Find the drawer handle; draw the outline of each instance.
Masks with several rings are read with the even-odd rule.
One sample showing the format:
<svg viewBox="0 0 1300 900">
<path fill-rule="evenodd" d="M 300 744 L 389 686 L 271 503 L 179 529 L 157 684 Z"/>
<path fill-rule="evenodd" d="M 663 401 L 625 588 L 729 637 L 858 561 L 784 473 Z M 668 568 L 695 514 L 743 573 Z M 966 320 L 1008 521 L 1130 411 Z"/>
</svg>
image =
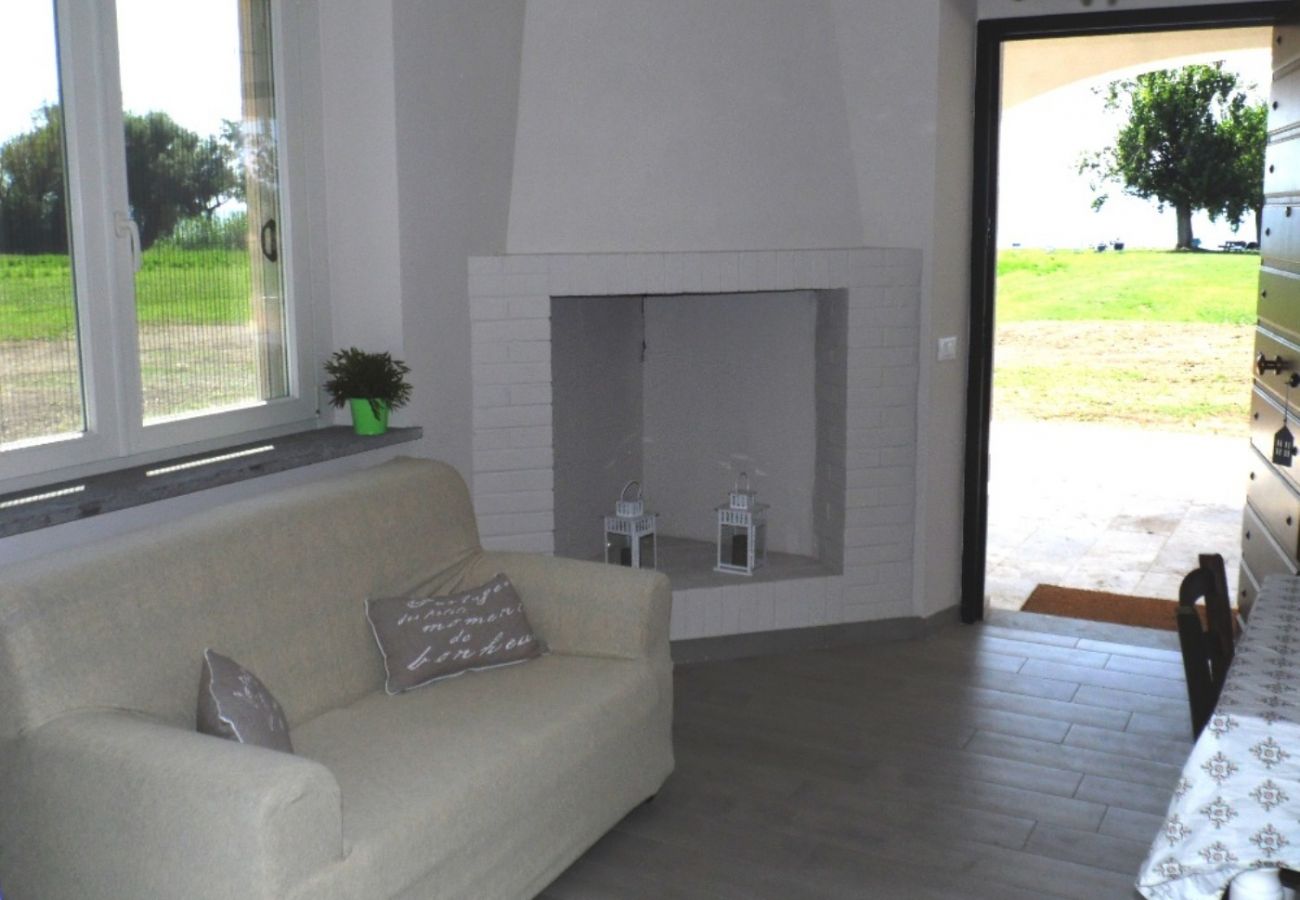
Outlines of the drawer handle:
<svg viewBox="0 0 1300 900">
<path fill-rule="evenodd" d="M 1261 350 L 1255 357 L 1255 369 L 1258 375 L 1262 377 L 1269 372 L 1274 372 L 1280 374 L 1293 368 L 1291 361 L 1277 355 L 1270 359 Z M 1289 387 L 1300 387 L 1300 373 L 1294 372 L 1288 380 Z"/>
<path fill-rule="evenodd" d="M 1256 355 L 1255 366 L 1256 370 L 1259 375 L 1263 375 L 1270 371 L 1280 373 L 1290 368 L 1289 362 L 1279 355 L 1270 360 L 1262 350 Z"/>
</svg>

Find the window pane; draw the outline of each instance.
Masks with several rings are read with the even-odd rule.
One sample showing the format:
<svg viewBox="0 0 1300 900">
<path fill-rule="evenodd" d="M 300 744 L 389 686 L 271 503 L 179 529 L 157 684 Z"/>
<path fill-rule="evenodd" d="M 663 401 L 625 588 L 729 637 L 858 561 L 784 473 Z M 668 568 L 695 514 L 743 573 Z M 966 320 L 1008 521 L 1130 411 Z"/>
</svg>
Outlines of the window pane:
<svg viewBox="0 0 1300 900">
<path fill-rule="evenodd" d="M 42 441 L 81 434 L 85 426 L 77 330 L 77 316 L 67 226 L 64 147 L 54 15 L 51 0 L 7 0 L 0 37 L 0 187 L 0 449 L 7 450 Z"/>
<path fill-rule="evenodd" d="M 119 49 L 127 162 L 128 198 L 141 237 L 142 265 L 136 277 L 136 302 L 145 423 L 149 423 L 251 405 L 289 395 L 279 251 L 276 137 L 267 0 L 189 0 L 180 16 L 173 0 L 117 0 Z"/>
</svg>

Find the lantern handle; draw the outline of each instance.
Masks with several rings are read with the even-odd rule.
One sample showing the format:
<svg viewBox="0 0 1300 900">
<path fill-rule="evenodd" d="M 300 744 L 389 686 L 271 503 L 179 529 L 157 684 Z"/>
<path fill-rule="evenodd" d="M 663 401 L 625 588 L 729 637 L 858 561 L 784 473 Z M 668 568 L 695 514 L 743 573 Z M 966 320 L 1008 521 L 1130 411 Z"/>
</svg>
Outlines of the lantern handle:
<svg viewBox="0 0 1300 900">
<path fill-rule="evenodd" d="M 741 471 L 735 480 L 734 489 L 737 493 L 743 490 L 748 491 L 750 486 L 749 478 L 746 471 Z M 741 479 L 744 479 L 744 488 L 741 487 Z"/>
<path fill-rule="evenodd" d="M 620 494 L 620 500 L 624 501 L 628 501 L 627 493 L 628 489 L 634 485 L 636 486 L 636 493 L 632 500 L 638 500 L 642 498 L 642 491 L 640 481 L 632 480 L 625 484 Z"/>
</svg>

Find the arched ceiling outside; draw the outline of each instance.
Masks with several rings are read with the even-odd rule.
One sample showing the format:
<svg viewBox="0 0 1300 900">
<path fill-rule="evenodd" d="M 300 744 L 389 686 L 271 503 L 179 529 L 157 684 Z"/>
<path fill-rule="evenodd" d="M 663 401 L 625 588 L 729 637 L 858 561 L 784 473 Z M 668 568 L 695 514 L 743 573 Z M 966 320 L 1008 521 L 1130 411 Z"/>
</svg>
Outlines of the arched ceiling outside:
<svg viewBox="0 0 1300 900">
<path fill-rule="evenodd" d="M 1126 73 L 1213 59 L 1228 51 L 1269 47 L 1272 29 L 1265 27 L 1242 28 L 1055 38 L 1006 42 L 1003 46 L 1002 108 L 1007 109 L 1065 85 L 1106 76 L 1121 77 Z"/>
</svg>

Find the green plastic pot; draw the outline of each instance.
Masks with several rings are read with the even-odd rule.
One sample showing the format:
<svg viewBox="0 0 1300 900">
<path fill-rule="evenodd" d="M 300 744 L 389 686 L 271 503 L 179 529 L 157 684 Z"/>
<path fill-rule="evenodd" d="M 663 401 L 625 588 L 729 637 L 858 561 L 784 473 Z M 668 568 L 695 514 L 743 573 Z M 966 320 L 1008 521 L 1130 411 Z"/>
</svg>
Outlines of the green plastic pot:
<svg viewBox="0 0 1300 900">
<path fill-rule="evenodd" d="M 377 435 L 384 434 L 387 430 L 390 407 L 386 402 L 381 401 L 376 404 L 379 410 L 377 417 L 369 399 L 352 398 L 348 401 L 350 406 L 355 432 L 360 435 Z"/>
</svg>

